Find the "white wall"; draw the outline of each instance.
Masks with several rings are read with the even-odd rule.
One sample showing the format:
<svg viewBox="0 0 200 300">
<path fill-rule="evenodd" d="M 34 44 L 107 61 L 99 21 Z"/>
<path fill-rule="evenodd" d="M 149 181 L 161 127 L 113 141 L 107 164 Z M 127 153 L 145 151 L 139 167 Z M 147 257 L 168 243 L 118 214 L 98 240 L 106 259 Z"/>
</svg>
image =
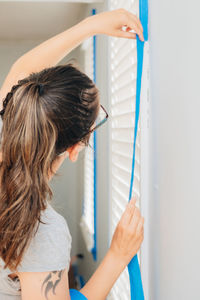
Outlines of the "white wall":
<svg viewBox="0 0 200 300">
<path fill-rule="evenodd" d="M 200 237 L 199 233 L 200 223 L 199 213 L 200 209 L 200 187 L 199 180 L 200 158 L 200 141 L 198 129 L 200 128 L 199 73 L 200 61 L 199 57 L 200 49 L 199 35 L 200 21 L 199 15 L 200 5 L 199 1 L 169 1 L 149 0 L 150 12 L 149 18 L 150 32 L 151 97 L 151 171 L 150 175 L 151 185 L 150 221 L 151 225 L 150 229 L 151 235 L 150 264 L 151 275 L 150 280 L 150 300 L 177 300 L 200 299 L 200 279 L 199 275 L 200 261 Z"/>
</svg>

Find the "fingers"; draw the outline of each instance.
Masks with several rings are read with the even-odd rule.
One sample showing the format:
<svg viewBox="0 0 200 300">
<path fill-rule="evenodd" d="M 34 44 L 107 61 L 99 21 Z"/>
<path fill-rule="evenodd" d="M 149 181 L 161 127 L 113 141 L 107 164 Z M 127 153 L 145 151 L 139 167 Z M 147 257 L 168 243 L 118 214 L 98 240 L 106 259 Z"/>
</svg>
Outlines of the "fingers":
<svg viewBox="0 0 200 300">
<path fill-rule="evenodd" d="M 143 31 L 143 27 L 141 30 L 140 24 L 142 24 L 137 21 L 139 20 L 136 16 L 132 15 L 133 16 L 129 16 L 128 21 L 128 25 L 127 23 L 128 27 L 129 27 L 133 29 L 134 29 L 134 30 L 138 35 L 141 40 L 144 41 Z"/>
<path fill-rule="evenodd" d="M 141 22 L 139 18 L 135 15 L 129 12 L 128 13 L 129 15 L 132 20 L 135 20 L 138 26 L 143 33 L 143 27 Z"/>
<path fill-rule="evenodd" d="M 144 229 L 143 227 L 144 223 L 144 219 L 141 215 L 139 208 L 135 206 L 136 202 L 136 198 L 135 197 L 130 200 L 130 201 L 127 205 L 127 206 L 119 222 L 123 229 L 124 228 L 129 228 L 129 231 L 135 234 L 140 237 L 141 235 L 143 238 L 143 233 Z"/>
<path fill-rule="evenodd" d="M 144 230 L 144 226 L 143 228 L 144 222 L 144 217 L 141 217 L 138 224 L 136 231 L 138 234 L 142 234 Z"/>
<path fill-rule="evenodd" d="M 118 37 L 132 39 L 136 39 L 136 33 L 131 32 L 119 31 L 118 33 Z"/>
<path fill-rule="evenodd" d="M 133 215 L 135 208 L 136 199 L 134 198 L 132 198 L 129 203 L 128 203 L 124 212 L 122 215 L 121 219 L 120 220 L 121 225 L 125 227 L 129 224 L 133 216 Z"/>
<path fill-rule="evenodd" d="M 134 30 L 141 40 L 144 41 L 143 30 L 143 28 L 140 20 L 137 16 L 130 12 L 124 9 L 121 9 L 121 10 L 124 15 L 124 20 L 125 24 L 123 24 L 132 30 Z"/>
<path fill-rule="evenodd" d="M 137 207 L 135 207 L 134 213 L 131 220 L 130 221 L 130 225 L 129 223 L 130 229 L 131 227 L 133 231 L 136 231 L 138 225 L 141 217 L 139 208 Z"/>
</svg>

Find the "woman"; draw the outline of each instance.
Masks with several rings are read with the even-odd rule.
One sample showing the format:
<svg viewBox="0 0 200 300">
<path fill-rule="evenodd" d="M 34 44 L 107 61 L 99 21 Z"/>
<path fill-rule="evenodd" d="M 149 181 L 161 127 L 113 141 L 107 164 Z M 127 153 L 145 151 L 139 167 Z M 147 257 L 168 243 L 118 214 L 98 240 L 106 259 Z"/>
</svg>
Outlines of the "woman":
<svg viewBox="0 0 200 300">
<path fill-rule="evenodd" d="M 139 35 L 140 39 L 144 40 L 140 21 L 135 15 L 123 9 L 105 12 L 87 18 L 71 28 L 46 41 L 25 54 L 15 62 L 6 78 L 0 91 L 0 99 L 3 103 L 1 114 L 3 121 L 1 136 L 0 193 L 0 299 L 49 300 L 69 300 L 68 272 L 70 259 L 71 237 L 65 219 L 52 208 L 48 201 L 47 197 L 53 197 L 48 182 L 56 172 L 68 154 L 70 161 L 77 161 L 79 151 L 87 144 L 91 133 L 98 126 L 97 121 L 101 107 L 98 90 L 93 81 L 71 64 L 55 66 L 60 60 L 85 39 L 95 34 L 105 34 L 111 36 L 134 39 Z M 136 200 L 132 199 L 123 214 L 114 233 L 110 247 L 104 259 L 96 271 L 80 292 L 89 300 L 101 300 L 105 299 L 114 283 L 129 262 L 139 249 L 143 239 L 143 225 L 144 221 L 135 205 Z M 136 33 L 130 32 L 132 28 Z M 126 25 L 126 30 L 121 29 Z"/>
</svg>

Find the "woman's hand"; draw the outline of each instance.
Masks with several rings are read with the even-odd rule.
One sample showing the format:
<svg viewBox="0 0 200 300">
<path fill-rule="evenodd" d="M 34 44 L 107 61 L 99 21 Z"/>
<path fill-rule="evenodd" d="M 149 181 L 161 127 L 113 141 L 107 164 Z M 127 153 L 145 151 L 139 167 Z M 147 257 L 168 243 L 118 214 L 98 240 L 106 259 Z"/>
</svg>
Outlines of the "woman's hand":
<svg viewBox="0 0 200 300">
<path fill-rule="evenodd" d="M 103 12 L 86 18 L 95 34 L 104 34 L 115 37 L 119 37 L 126 38 L 135 39 L 137 34 L 142 41 L 144 41 L 143 32 L 143 28 L 141 23 L 138 17 L 130 12 L 122 8 L 114 10 Z M 126 30 L 125 31 L 121 28 L 125 26 L 126 26 Z M 137 33 L 129 32 L 129 31 L 133 30 Z"/>
<path fill-rule="evenodd" d="M 117 226 L 112 239 L 109 251 L 114 254 L 117 259 L 126 265 L 130 262 L 131 259 L 135 256 L 139 249 L 143 240 L 144 236 L 144 231 L 143 227 L 144 223 L 144 218 L 141 216 L 140 211 L 135 205 L 136 200 L 132 198 L 128 204 Z"/>
</svg>

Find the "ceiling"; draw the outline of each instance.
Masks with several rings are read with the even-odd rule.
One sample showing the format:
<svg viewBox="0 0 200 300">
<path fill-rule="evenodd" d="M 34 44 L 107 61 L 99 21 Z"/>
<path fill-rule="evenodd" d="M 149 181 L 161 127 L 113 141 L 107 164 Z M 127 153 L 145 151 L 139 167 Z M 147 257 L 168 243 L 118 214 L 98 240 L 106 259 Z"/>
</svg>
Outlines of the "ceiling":
<svg viewBox="0 0 200 300">
<path fill-rule="evenodd" d="M 85 15 L 84 13 L 86 8 L 87 4 L 81 3 L 77 3 L 49 2 L 9 2 L 11 1 L 3 2 L 0 1 L 0 40 L 8 41 L 13 40 L 35 40 L 47 38 L 54 36 L 54 35 L 63 31 L 74 25 L 83 19 Z"/>
</svg>

